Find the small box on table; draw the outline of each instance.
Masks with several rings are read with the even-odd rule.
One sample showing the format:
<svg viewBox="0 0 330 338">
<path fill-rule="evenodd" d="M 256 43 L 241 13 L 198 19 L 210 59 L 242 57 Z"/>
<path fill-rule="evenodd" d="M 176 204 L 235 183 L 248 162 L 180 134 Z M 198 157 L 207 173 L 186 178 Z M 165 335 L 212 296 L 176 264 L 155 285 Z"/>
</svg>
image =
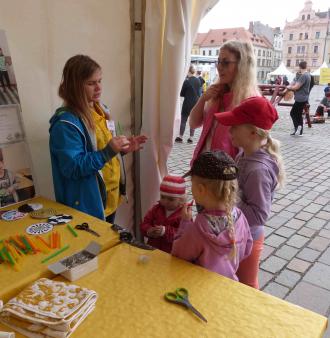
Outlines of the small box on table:
<svg viewBox="0 0 330 338">
<path fill-rule="evenodd" d="M 101 249 L 101 245 L 95 242 L 91 242 L 86 248 L 70 256 L 64 258 L 59 261 L 48 266 L 48 269 L 55 274 L 60 274 L 64 277 L 71 281 L 74 281 L 91 272 L 98 269 L 98 261 L 97 256 Z"/>
</svg>

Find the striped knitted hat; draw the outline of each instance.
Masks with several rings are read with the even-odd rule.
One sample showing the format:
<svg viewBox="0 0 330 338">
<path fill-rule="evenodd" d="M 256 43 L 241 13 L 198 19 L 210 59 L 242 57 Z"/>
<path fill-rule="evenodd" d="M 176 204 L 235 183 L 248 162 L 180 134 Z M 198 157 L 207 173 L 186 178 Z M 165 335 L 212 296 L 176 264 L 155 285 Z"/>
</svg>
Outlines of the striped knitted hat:
<svg viewBox="0 0 330 338">
<path fill-rule="evenodd" d="M 176 198 L 184 197 L 185 193 L 185 182 L 184 178 L 178 176 L 174 176 L 168 175 L 164 177 L 162 182 L 160 186 L 160 191 L 161 195 L 172 197 L 178 197 Z"/>
</svg>

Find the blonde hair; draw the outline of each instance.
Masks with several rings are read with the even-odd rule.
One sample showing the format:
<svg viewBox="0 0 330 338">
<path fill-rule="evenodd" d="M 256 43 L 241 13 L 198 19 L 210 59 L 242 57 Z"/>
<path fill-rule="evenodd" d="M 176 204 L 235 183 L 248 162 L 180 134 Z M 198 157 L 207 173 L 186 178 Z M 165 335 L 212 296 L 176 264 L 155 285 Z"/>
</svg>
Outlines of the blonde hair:
<svg viewBox="0 0 330 338">
<path fill-rule="evenodd" d="M 251 126 L 255 128 L 257 135 L 258 135 L 264 140 L 266 140 L 266 143 L 262 145 L 262 148 L 266 150 L 275 160 L 277 164 L 279 169 L 279 173 L 277 177 L 278 181 L 278 187 L 281 187 L 280 188 L 284 186 L 286 176 L 285 172 L 284 163 L 281 153 L 280 148 L 280 141 L 271 137 L 270 132 L 266 130 L 259 128 L 255 126 L 251 125 Z"/>
<path fill-rule="evenodd" d="M 232 210 L 236 203 L 238 191 L 238 184 L 236 179 L 227 181 L 221 180 L 203 178 L 198 176 L 194 176 L 197 180 L 197 182 L 205 186 L 206 189 L 213 195 L 215 199 L 219 200 L 219 202 L 223 202 L 225 206 L 225 210 L 228 221 L 228 231 L 231 242 L 233 246 L 230 256 L 236 263 L 236 256 L 237 250 L 235 238 L 235 226 L 232 214 Z"/>
<path fill-rule="evenodd" d="M 232 91 L 233 97 L 231 104 L 231 109 L 238 105 L 243 100 L 249 97 L 259 95 L 260 92 L 257 85 L 256 68 L 256 64 L 254 52 L 252 44 L 249 42 L 244 42 L 233 40 L 231 40 L 226 42 L 221 46 L 220 50 L 226 50 L 231 53 L 234 54 L 238 62 L 237 65 L 237 73 L 230 89 L 227 85 L 220 85 L 220 78 L 216 84 L 220 86 L 219 96 L 215 98 L 215 100 L 221 98 L 225 92 Z"/>
</svg>

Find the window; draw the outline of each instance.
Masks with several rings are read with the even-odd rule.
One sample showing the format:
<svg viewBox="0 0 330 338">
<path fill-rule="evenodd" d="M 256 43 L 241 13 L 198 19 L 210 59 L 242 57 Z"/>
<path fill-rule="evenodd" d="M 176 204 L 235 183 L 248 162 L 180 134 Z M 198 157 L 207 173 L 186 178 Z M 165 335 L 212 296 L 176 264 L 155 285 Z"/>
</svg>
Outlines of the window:
<svg viewBox="0 0 330 338">
<path fill-rule="evenodd" d="M 262 66 L 265 66 L 265 59 L 262 59 Z"/>
<path fill-rule="evenodd" d="M 288 47 L 288 54 L 291 54 L 292 52 L 292 47 Z"/>
<path fill-rule="evenodd" d="M 288 59 L 286 65 L 288 67 L 292 66 L 291 65 L 291 61 L 292 60 Z"/>
<path fill-rule="evenodd" d="M 312 59 L 312 67 L 316 67 L 317 65 L 317 59 Z"/>
<path fill-rule="evenodd" d="M 301 46 L 301 53 L 305 53 L 305 46 Z"/>
<path fill-rule="evenodd" d="M 299 40 L 302 40 L 303 36 L 303 33 L 300 33 L 299 36 Z"/>
<path fill-rule="evenodd" d="M 263 56 L 265 56 L 265 51 L 263 49 Z"/>
<path fill-rule="evenodd" d="M 302 15 L 302 20 L 305 20 L 305 15 Z"/>
<path fill-rule="evenodd" d="M 210 57 L 212 54 L 212 50 L 209 50 L 208 52 Z"/>
<path fill-rule="evenodd" d="M 292 32 L 289 36 L 289 40 L 293 40 L 293 35 Z"/>
<path fill-rule="evenodd" d="M 225 31 L 221 34 L 226 35 L 226 32 Z"/>
<path fill-rule="evenodd" d="M 296 59 L 296 66 L 299 66 L 299 61 L 300 63 L 299 59 Z"/>
<path fill-rule="evenodd" d="M 209 43 L 214 43 L 215 40 L 213 39 L 209 41 L 211 42 Z"/>
<path fill-rule="evenodd" d="M 314 46 L 313 51 L 314 53 L 318 53 L 318 46 Z"/>
<path fill-rule="evenodd" d="M 223 39 L 223 43 L 227 41 L 227 39 Z"/>
<path fill-rule="evenodd" d="M 261 56 L 261 50 L 258 50 L 258 56 Z"/>
<path fill-rule="evenodd" d="M 305 40 L 308 39 L 308 33 L 305 33 Z"/>
<path fill-rule="evenodd" d="M 219 55 L 219 49 L 216 50 L 216 55 Z"/>
<path fill-rule="evenodd" d="M 297 54 L 300 54 L 301 52 L 301 46 L 297 46 Z"/>
<path fill-rule="evenodd" d="M 202 51 L 204 52 L 202 52 L 204 56 L 206 55 L 205 52 L 205 50 Z"/>
<path fill-rule="evenodd" d="M 310 18 L 310 14 L 307 15 L 307 20 L 311 19 Z"/>
<path fill-rule="evenodd" d="M 315 39 L 319 39 L 320 37 L 320 32 L 316 32 L 315 35 Z"/>
<path fill-rule="evenodd" d="M 260 64 L 260 59 L 257 59 L 257 65 L 259 68 Z"/>
</svg>

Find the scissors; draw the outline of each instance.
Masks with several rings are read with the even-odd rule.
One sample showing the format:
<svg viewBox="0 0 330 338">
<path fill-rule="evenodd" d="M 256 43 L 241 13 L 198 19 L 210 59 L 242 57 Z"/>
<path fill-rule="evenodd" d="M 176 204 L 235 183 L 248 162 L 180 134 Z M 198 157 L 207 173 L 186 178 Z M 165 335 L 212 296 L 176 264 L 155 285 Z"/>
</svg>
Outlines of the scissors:
<svg viewBox="0 0 330 338">
<path fill-rule="evenodd" d="M 207 319 L 190 303 L 188 296 L 189 296 L 188 291 L 187 289 L 183 288 L 178 288 L 173 292 L 166 292 L 164 296 L 167 301 L 175 303 L 183 306 L 190 310 L 201 319 L 207 323 Z"/>
<path fill-rule="evenodd" d="M 84 223 L 76 225 L 75 228 L 79 230 L 83 230 L 88 232 L 98 237 L 100 237 L 100 235 L 89 227 L 88 223 L 84 222 Z"/>
</svg>

